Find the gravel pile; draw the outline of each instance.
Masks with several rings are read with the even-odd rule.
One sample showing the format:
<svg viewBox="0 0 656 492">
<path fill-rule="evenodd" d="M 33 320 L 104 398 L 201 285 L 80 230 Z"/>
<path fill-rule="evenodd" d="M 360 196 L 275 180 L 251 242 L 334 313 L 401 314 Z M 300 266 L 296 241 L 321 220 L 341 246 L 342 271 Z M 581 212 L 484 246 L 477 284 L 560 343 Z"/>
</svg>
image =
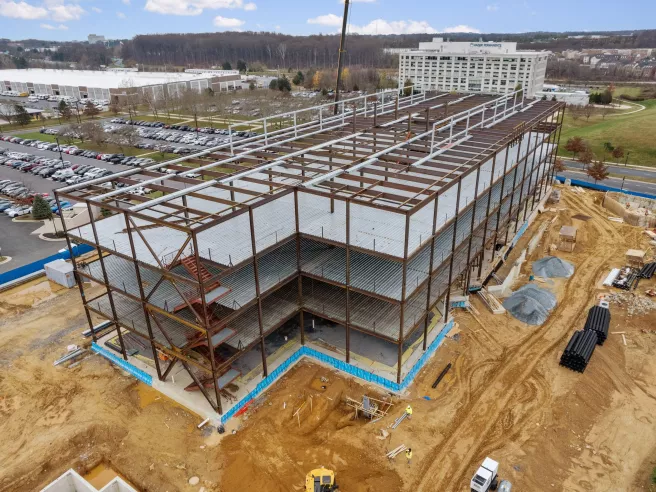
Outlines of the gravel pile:
<svg viewBox="0 0 656 492">
<path fill-rule="evenodd" d="M 504 308 L 513 316 L 523 322 L 532 325 L 540 325 L 544 323 L 548 317 L 550 312 L 556 305 L 556 296 L 547 290 L 539 288 L 533 284 L 527 284 L 519 289 L 506 299 L 503 303 Z"/>
<path fill-rule="evenodd" d="M 649 298 L 640 296 L 634 293 L 626 292 L 620 292 L 618 293 L 613 293 L 606 295 L 604 299 L 610 303 L 611 303 L 626 307 L 628 315 L 639 315 L 646 314 L 653 310 L 656 310 L 656 303 Z"/>
<path fill-rule="evenodd" d="M 554 278 L 561 277 L 568 278 L 572 276 L 575 270 L 574 266 L 570 263 L 557 257 L 552 256 L 548 256 L 534 262 L 532 266 L 532 270 L 535 275 L 547 278 Z"/>
</svg>

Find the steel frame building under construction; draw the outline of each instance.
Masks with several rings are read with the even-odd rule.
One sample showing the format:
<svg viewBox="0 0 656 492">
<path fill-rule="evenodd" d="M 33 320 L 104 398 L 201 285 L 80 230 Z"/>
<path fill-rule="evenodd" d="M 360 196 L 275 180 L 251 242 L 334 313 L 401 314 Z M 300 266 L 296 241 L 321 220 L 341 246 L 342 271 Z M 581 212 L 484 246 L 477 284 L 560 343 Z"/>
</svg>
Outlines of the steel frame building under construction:
<svg viewBox="0 0 656 492">
<path fill-rule="evenodd" d="M 289 322 L 297 323 L 299 344 L 310 344 L 308 318 L 328 320 L 344 333 L 345 345 L 338 357 L 357 365 L 354 338 L 366 343 L 382 340 L 396 348 L 396 358 L 389 377 L 399 383 L 407 372 L 406 351 L 425 351 L 431 325 L 447 320 L 450 298 L 484 282 L 511 239 L 545 195 L 551 181 L 564 110 L 564 103 L 524 99 L 521 92 L 504 95 L 440 93 L 410 94 L 410 90 L 385 92 L 258 120 L 265 134 L 224 145 L 173 161 L 127 171 L 57 190 L 57 197 L 88 204 L 90 223 L 67 231 L 68 242 L 91 244 L 99 254 L 97 262 L 75 265 L 90 326 L 92 313 L 111 322 L 120 352 L 127 360 L 125 337 L 138 338 L 162 382 L 179 361 L 215 411 L 222 414 L 230 398 L 225 389 L 239 374 L 234 365 L 247 354 L 259 354 L 257 375 L 267 376 L 271 359 L 267 338 Z M 83 281 L 102 286 L 102 293 L 87 297 Z M 154 192 L 144 197 L 137 193 L 143 186 Z"/>
</svg>

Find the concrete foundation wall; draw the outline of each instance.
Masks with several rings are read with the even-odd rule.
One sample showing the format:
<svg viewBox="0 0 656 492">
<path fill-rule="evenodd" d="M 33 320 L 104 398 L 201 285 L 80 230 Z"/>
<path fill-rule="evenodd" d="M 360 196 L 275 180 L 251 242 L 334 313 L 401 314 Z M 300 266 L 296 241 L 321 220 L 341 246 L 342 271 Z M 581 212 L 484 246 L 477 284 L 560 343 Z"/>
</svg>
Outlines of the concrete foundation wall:
<svg viewBox="0 0 656 492">
<path fill-rule="evenodd" d="M 621 193 L 613 192 L 607 192 L 603 202 L 603 206 L 617 216 L 623 219 L 626 223 L 634 226 L 651 228 L 656 227 L 656 200 L 632 196 Z M 640 212 L 635 210 L 640 208 Z"/>
</svg>

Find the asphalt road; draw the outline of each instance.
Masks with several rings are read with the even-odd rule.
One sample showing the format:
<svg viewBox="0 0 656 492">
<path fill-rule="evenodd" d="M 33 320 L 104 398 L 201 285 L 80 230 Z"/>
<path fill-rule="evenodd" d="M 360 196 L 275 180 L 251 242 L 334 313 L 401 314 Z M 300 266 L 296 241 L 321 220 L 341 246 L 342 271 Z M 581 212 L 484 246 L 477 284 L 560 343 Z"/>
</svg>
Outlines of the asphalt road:
<svg viewBox="0 0 656 492">
<path fill-rule="evenodd" d="M 622 175 L 627 177 L 651 178 L 656 179 L 656 166 L 653 170 L 643 169 L 638 169 L 626 166 L 626 167 L 620 164 L 614 164 L 606 163 L 609 173 Z M 584 165 L 579 162 L 571 160 L 563 159 L 564 164 L 571 169 L 584 169 Z"/>
<path fill-rule="evenodd" d="M 608 178 L 602 182 L 598 183 L 606 186 L 653 195 L 656 198 L 656 183 L 652 183 L 632 180 L 623 180 L 620 178 Z M 581 172 L 565 171 L 566 172 L 558 173 L 558 176 L 563 176 L 567 178 L 585 181 L 594 184 L 594 179 L 590 178 L 587 174 Z"/>
<path fill-rule="evenodd" d="M 53 190 L 62 187 L 65 183 L 48 180 L 34 175 L 30 173 L 24 173 L 0 164 L 0 179 L 10 179 L 22 182 L 35 191 L 41 193 L 49 193 Z M 63 159 L 69 161 L 73 164 L 83 164 L 92 165 L 100 168 L 109 169 L 116 172 L 131 168 L 127 166 L 111 164 L 107 162 L 95 159 L 91 159 L 84 157 L 62 154 Z M 59 153 L 46 150 L 42 150 L 2 141 L 0 141 L 0 148 L 4 148 L 12 151 L 29 153 L 55 159 L 59 158 Z"/>
</svg>

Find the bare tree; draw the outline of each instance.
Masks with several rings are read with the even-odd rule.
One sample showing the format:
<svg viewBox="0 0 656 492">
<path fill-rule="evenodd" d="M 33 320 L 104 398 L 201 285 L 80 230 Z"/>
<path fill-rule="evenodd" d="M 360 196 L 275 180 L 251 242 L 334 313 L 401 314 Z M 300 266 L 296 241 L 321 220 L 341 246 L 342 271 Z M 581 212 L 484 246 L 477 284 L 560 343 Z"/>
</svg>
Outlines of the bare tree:
<svg viewBox="0 0 656 492">
<path fill-rule="evenodd" d="M 98 147 L 104 147 L 107 135 L 102 125 L 96 122 L 89 122 L 87 121 L 79 125 L 79 133 L 81 137 L 86 139 L 94 143 Z"/>
<path fill-rule="evenodd" d="M 14 118 L 15 114 L 11 105 L 7 104 L 0 103 L 0 119 L 6 120 L 5 121 L 9 124 L 11 124 Z"/>
<path fill-rule="evenodd" d="M 593 105 L 589 104 L 586 105 L 582 107 L 582 112 L 586 119 L 586 121 L 590 121 L 588 119 L 596 113 L 596 109 Z"/>
<path fill-rule="evenodd" d="M 181 104 L 182 110 L 185 114 L 193 117 L 195 126 L 198 129 L 198 116 L 204 111 L 204 103 L 202 94 L 193 89 L 185 88 L 181 94 Z"/>
<path fill-rule="evenodd" d="M 122 150 L 126 148 L 133 147 L 142 139 L 140 137 L 136 127 L 129 125 L 121 126 L 121 127 L 111 135 L 109 141 L 114 144 Z"/>
<path fill-rule="evenodd" d="M 287 47 L 286 43 L 279 43 L 277 47 L 277 52 L 278 54 L 281 58 L 282 62 L 282 66 L 285 67 L 285 60 L 287 52 Z"/>
<path fill-rule="evenodd" d="M 159 101 L 152 90 L 148 89 L 144 89 L 141 95 L 141 99 L 142 103 L 148 107 L 155 118 L 158 118 Z"/>
</svg>

